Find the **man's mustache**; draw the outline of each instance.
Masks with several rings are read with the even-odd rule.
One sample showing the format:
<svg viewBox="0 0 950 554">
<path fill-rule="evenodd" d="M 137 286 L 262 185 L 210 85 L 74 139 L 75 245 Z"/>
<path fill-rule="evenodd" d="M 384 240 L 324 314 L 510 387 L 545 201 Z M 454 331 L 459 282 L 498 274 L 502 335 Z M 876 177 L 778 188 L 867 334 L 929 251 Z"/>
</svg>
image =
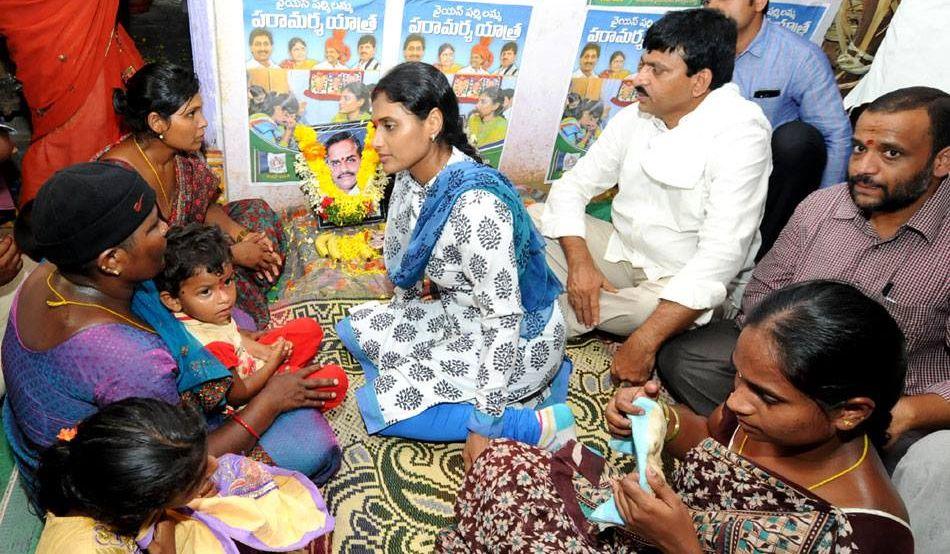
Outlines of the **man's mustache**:
<svg viewBox="0 0 950 554">
<path fill-rule="evenodd" d="M 853 176 L 849 176 L 848 181 L 850 186 L 854 187 L 859 184 L 862 184 L 866 186 L 878 188 L 882 189 L 886 188 L 882 184 L 877 182 L 867 174 L 860 174 Z"/>
</svg>

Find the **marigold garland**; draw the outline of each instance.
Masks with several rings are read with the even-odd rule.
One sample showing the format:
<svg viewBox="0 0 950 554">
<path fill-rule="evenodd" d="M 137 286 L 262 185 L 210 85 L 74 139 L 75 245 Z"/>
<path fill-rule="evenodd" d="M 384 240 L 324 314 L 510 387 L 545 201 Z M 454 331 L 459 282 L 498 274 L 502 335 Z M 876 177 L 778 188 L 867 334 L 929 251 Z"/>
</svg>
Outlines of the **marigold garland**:
<svg viewBox="0 0 950 554">
<path fill-rule="evenodd" d="M 386 175 L 379 164 L 379 156 L 371 144 L 376 131 L 372 123 L 368 122 L 355 186 L 359 189 L 359 194 L 351 194 L 340 189 L 332 180 L 332 174 L 325 160 L 327 148 L 319 141 L 316 131 L 309 126 L 299 125 L 295 128 L 294 135 L 301 152 L 296 157 L 295 168 L 302 181 L 301 188 L 308 197 L 311 206 L 320 218 L 339 226 L 344 226 L 362 223 L 368 215 L 377 211 L 385 188 Z"/>
</svg>

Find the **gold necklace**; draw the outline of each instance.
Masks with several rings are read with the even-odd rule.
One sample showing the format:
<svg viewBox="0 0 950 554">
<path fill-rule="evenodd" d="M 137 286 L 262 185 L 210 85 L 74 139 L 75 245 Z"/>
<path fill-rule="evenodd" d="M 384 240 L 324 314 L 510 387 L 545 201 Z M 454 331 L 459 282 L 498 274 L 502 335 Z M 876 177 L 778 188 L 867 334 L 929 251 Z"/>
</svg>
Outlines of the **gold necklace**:
<svg viewBox="0 0 950 554">
<path fill-rule="evenodd" d="M 51 307 L 58 307 L 66 305 L 72 305 L 95 308 L 105 311 L 123 320 L 129 324 L 141 330 L 155 334 L 154 330 L 139 323 L 130 318 L 107 307 L 97 304 L 68 300 L 59 292 L 54 288 L 51 282 L 51 278 L 55 272 L 50 272 L 46 280 L 49 290 L 59 299 L 55 301 L 47 300 L 46 304 Z"/>
<path fill-rule="evenodd" d="M 162 178 L 153 165 L 148 157 L 135 138 L 133 136 L 133 141 L 138 151 L 153 173 L 158 182 L 159 188 L 166 205 L 171 209 L 171 205 L 167 196 Z"/>
<path fill-rule="evenodd" d="M 865 433 L 863 444 L 863 452 L 857 461 L 846 469 L 835 474 L 812 485 L 806 488 L 810 491 L 816 489 L 833 481 L 854 470 L 861 465 L 866 458 L 869 448 L 869 440 L 867 435 Z M 746 434 L 740 444 L 737 454 L 741 455 L 748 438 Z"/>
</svg>

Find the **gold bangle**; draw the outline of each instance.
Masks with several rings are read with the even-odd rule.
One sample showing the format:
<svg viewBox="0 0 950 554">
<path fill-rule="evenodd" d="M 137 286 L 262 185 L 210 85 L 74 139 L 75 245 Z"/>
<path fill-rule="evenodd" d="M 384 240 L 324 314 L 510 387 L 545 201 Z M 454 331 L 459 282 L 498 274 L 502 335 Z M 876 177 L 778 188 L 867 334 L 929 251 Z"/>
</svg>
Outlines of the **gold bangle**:
<svg viewBox="0 0 950 554">
<path fill-rule="evenodd" d="M 680 419 L 678 413 L 674 408 L 670 406 L 664 401 L 658 399 L 657 401 L 664 413 L 664 416 L 667 422 L 668 430 L 671 418 L 669 414 L 672 414 L 672 419 L 674 420 L 672 433 L 664 439 L 664 443 L 669 443 L 677 437 L 680 431 Z"/>
<path fill-rule="evenodd" d="M 673 414 L 675 421 L 672 434 L 669 437 L 665 438 L 665 443 L 668 443 L 672 441 L 677 437 L 680 432 L 680 417 L 677 411 L 672 407 L 668 407 L 669 411 Z"/>
<path fill-rule="evenodd" d="M 235 243 L 239 243 L 243 241 L 249 233 L 250 231 L 246 228 L 241 230 L 235 238 Z"/>
</svg>

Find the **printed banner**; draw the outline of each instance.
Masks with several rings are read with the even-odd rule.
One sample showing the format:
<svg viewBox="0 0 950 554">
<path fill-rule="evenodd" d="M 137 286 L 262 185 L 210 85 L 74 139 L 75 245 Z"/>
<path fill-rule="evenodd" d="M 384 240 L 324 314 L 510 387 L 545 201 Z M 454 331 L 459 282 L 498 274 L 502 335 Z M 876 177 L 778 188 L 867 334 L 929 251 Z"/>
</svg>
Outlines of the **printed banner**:
<svg viewBox="0 0 950 554">
<path fill-rule="evenodd" d="M 635 101 L 634 85 L 629 79 L 636 71 L 642 51 L 642 42 L 647 29 L 666 12 L 666 8 L 643 8 L 639 10 L 612 11 L 588 10 L 569 91 L 565 104 L 553 154 L 547 174 L 547 181 L 557 180 L 565 170 L 570 169 L 593 144 L 612 115 Z"/>
<path fill-rule="evenodd" d="M 779 24 L 820 46 L 829 27 L 841 4 L 841 0 L 791 0 L 783 2 L 770 2 L 766 14 L 769 20 Z"/>
<path fill-rule="evenodd" d="M 401 39 L 402 52 L 399 61 L 421 61 L 429 63 L 441 70 L 450 81 L 459 100 L 460 113 L 465 123 L 466 132 L 485 161 L 497 168 L 507 132 L 510 111 L 532 8 L 518 5 L 424 0 L 406 0 Z"/>
<path fill-rule="evenodd" d="M 634 84 L 628 80 L 635 73 L 642 50 L 642 42 L 646 30 L 669 10 L 691 7 L 699 3 L 687 0 L 589 0 L 590 5 L 605 6 L 648 6 L 637 9 L 611 10 L 589 10 L 580 43 L 576 65 L 546 178 L 549 182 L 557 179 L 580 159 L 595 141 L 611 116 L 635 100 Z M 841 0 L 789 0 L 785 2 L 771 2 L 766 15 L 771 20 L 820 45 Z"/>
<path fill-rule="evenodd" d="M 686 8 L 699 7 L 702 5 L 702 0 L 589 0 L 588 4 L 592 6 L 619 7 L 665 7 L 669 8 L 674 7 Z"/>
<path fill-rule="evenodd" d="M 788 0 L 783 2 L 770 2 L 766 14 L 769 19 L 820 45 L 840 5 L 841 0 Z M 592 6 L 615 7 L 637 7 L 694 8 L 702 6 L 702 0 L 588 0 L 588 4 Z"/>
<path fill-rule="evenodd" d="M 370 90 L 381 74 L 378 48 L 382 43 L 385 0 L 244 0 L 244 21 L 248 50 L 245 54 L 249 105 L 250 160 L 252 181 L 256 183 L 293 183 L 301 180 L 294 163 L 300 149 L 294 131 L 298 124 L 316 128 L 322 141 L 330 139 L 338 132 L 350 133 L 360 152 L 367 122 L 371 119 Z M 348 182 L 338 185 L 347 191 L 356 188 Z"/>
<path fill-rule="evenodd" d="M 840 5 L 841 0 L 788 0 L 783 2 L 769 2 L 766 15 L 769 19 L 786 27 L 800 35 L 820 45 Z M 588 4 L 592 6 L 609 7 L 664 7 L 668 9 L 673 8 L 696 8 L 702 5 L 702 0 L 588 0 Z"/>
</svg>

